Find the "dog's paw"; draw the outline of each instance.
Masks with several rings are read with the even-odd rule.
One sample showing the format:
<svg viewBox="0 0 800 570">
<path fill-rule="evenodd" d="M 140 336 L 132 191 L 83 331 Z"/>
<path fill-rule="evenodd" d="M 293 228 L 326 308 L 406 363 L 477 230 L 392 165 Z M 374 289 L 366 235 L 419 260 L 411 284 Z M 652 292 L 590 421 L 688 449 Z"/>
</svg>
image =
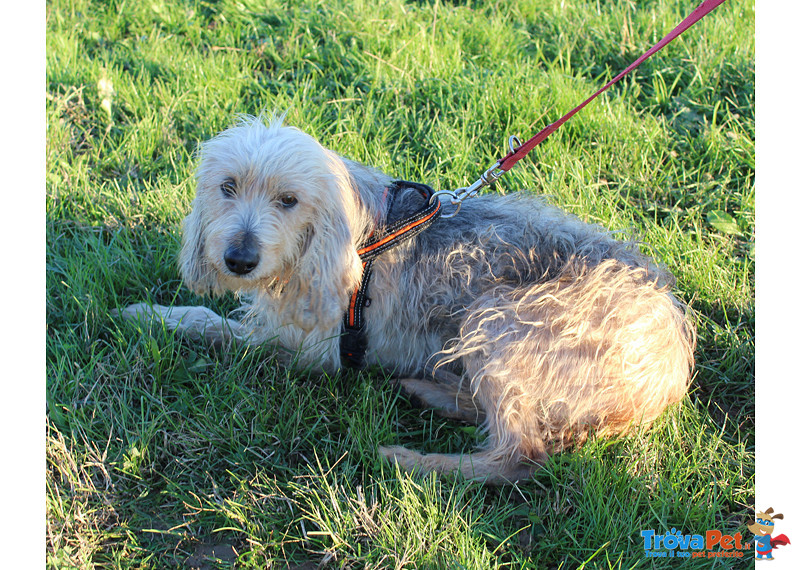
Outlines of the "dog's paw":
<svg viewBox="0 0 800 570">
<path fill-rule="evenodd" d="M 158 317 L 167 320 L 171 316 L 172 308 L 159 305 L 151 305 L 147 303 L 135 303 L 121 310 L 113 309 L 110 311 L 110 315 L 115 318 L 121 318 L 128 320 L 150 321 Z"/>
<path fill-rule="evenodd" d="M 423 455 L 417 452 L 413 451 L 401 446 L 381 446 L 377 449 L 383 458 L 391 463 L 395 463 L 401 467 L 405 471 L 412 471 L 416 468 L 423 468 L 423 463 L 422 461 Z"/>
</svg>

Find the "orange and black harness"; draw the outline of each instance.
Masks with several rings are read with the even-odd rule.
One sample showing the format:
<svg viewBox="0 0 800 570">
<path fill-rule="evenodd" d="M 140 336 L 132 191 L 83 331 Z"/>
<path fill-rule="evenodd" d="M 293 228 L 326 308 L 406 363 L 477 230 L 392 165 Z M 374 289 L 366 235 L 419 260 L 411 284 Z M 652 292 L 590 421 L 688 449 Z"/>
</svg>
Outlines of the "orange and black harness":
<svg viewBox="0 0 800 570">
<path fill-rule="evenodd" d="M 425 206 L 412 215 L 393 222 L 372 232 L 361 247 L 357 250 L 363 266 L 362 281 L 351 296 L 349 306 L 344 318 L 343 333 L 340 339 L 340 350 L 342 362 L 350 367 L 359 368 L 363 366 L 368 341 L 365 333 L 363 309 L 370 305 L 370 299 L 367 295 L 369 282 L 372 274 L 372 266 L 374 259 L 382 253 L 417 235 L 432 225 L 441 215 L 441 201 L 432 198 L 435 193 L 428 185 L 405 181 L 395 181 L 387 189 L 387 219 L 399 191 L 406 188 L 413 188 L 425 198 Z"/>
</svg>

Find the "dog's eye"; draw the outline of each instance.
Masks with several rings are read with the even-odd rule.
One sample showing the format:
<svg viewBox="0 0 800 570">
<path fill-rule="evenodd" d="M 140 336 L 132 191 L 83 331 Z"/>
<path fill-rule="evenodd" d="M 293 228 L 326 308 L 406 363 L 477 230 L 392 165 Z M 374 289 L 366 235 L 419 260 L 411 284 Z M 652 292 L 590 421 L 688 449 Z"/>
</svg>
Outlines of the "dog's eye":
<svg viewBox="0 0 800 570">
<path fill-rule="evenodd" d="M 232 198 L 236 196 L 236 185 L 234 179 L 228 178 L 221 184 L 220 188 L 224 196 L 227 197 Z"/>
<path fill-rule="evenodd" d="M 298 201 L 294 195 L 290 194 L 283 194 L 279 199 L 280 204 L 285 208 L 290 208 L 296 205 Z"/>
</svg>

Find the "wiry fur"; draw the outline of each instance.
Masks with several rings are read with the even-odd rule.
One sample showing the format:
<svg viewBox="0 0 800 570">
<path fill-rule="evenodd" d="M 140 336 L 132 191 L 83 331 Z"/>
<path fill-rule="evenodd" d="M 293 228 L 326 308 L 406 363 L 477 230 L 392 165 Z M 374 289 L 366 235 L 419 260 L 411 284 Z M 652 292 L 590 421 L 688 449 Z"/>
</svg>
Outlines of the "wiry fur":
<svg viewBox="0 0 800 570">
<path fill-rule="evenodd" d="M 685 394 L 693 363 L 694 331 L 683 306 L 667 291 L 672 278 L 629 241 L 617 241 L 601 227 L 586 224 L 534 196 L 484 196 L 465 201 L 457 217 L 438 220 L 429 230 L 375 260 L 365 317 L 369 343 L 365 361 L 394 370 L 413 399 L 440 409 L 448 417 L 482 422 L 489 434 L 483 449 L 470 455 L 420 454 L 401 447 L 381 448 L 382 454 L 408 468 L 453 472 L 497 482 L 527 477 L 550 453 L 583 440 L 588 433 L 615 434 L 652 420 Z M 274 119 L 269 127 L 257 118 L 247 118 L 201 146 L 196 197 L 185 223 L 180 264 L 185 283 L 199 293 L 238 291 L 246 297 L 246 315 L 240 322 L 224 319 L 201 307 L 152 307 L 172 327 L 215 343 L 230 337 L 257 343 L 273 340 L 299 354 L 301 361 L 329 371 L 340 369 L 339 336 L 348 298 L 361 279 L 362 267 L 355 249 L 376 226 L 408 215 L 423 205 L 419 193 L 409 189 L 398 196 L 390 212 L 382 198 L 391 177 L 327 151 L 309 136 Z M 223 252 L 246 235 L 256 242 L 261 259 L 251 274 L 237 275 L 225 266 Z M 237 196 L 227 198 L 219 188 L 227 177 L 236 180 Z M 278 200 L 288 192 L 297 198 L 297 205 L 284 209 Z M 151 308 L 140 304 L 125 309 L 126 317 L 149 312 Z"/>
</svg>

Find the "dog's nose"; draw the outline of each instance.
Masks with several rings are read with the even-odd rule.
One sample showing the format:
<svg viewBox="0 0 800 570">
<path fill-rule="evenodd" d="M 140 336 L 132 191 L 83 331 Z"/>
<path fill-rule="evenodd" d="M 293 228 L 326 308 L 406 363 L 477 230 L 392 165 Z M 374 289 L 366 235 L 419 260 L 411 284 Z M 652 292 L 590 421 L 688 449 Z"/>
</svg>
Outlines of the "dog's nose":
<svg viewBox="0 0 800 570">
<path fill-rule="evenodd" d="M 258 265 L 260 257 L 256 249 L 245 245 L 231 245 L 224 254 L 224 260 L 228 268 L 233 272 L 240 275 L 245 275 L 249 273 Z"/>
</svg>

